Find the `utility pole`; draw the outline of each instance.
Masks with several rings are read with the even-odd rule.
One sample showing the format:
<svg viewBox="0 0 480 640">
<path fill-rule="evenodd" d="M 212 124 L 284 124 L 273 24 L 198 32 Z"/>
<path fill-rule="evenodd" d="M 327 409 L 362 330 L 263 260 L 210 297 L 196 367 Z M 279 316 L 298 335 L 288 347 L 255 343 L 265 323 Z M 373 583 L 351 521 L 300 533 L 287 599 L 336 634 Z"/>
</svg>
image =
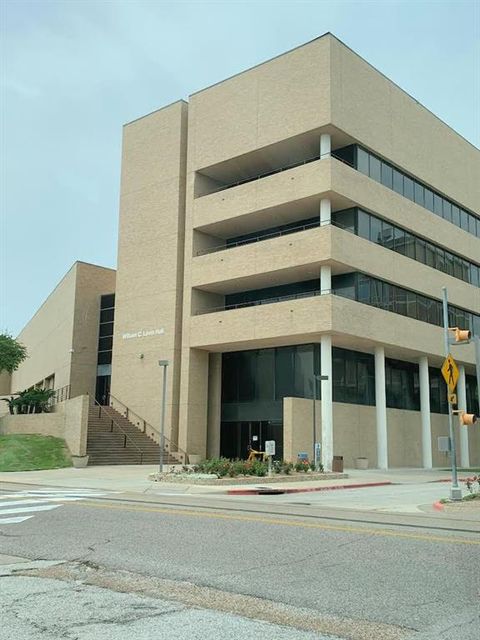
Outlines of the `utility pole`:
<svg viewBox="0 0 480 640">
<path fill-rule="evenodd" d="M 448 416 L 450 445 L 450 451 L 452 467 L 452 483 L 450 493 L 451 500 L 462 500 L 462 491 L 458 484 L 458 479 L 456 459 L 456 450 L 455 437 L 453 423 L 452 405 L 448 401 Z M 443 302 L 443 313 L 444 335 L 444 353 L 446 359 L 449 355 L 448 306 L 447 288 L 442 286 Z M 447 395 L 448 393 L 448 386 L 447 388 Z"/>
</svg>

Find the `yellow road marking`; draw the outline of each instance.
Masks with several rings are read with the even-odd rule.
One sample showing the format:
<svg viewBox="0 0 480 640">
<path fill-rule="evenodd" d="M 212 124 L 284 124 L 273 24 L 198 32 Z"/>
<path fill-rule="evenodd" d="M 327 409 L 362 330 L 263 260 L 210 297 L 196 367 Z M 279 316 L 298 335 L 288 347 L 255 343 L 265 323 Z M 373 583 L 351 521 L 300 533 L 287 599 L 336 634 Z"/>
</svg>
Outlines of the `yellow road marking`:
<svg viewBox="0 0 480 640">
<path fill-rule="evenodd" d="M 371 529 L 360 527 L 324 524 L 300 521 L 250 516 L 221 514 L 213 512 L 153 507 L 145 507 L 126 505 L 101 504 L 93 502 L 83 501 L 75 504 L 75 506 L 87 506 L 97 508 L 134 511 L 205 518 L 237 521 L 254 522 L 266 524 L 344 532 L 402 538 L 448 543 L 453 544 L 480 545 L 480 540 L 475 540 L 459 538 L 449 538 L 442 536 L 416 534 L 404 532 L 391 531 L 386 529 Z"/>
</svg>

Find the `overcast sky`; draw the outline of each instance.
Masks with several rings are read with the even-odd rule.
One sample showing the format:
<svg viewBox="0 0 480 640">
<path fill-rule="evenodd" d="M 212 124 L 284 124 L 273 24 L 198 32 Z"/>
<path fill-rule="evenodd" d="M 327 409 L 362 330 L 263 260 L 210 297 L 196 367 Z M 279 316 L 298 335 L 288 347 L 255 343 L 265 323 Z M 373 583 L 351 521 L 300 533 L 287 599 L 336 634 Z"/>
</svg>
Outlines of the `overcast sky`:
<svg viewBox="0 0 480 640">
<path fill-rule="evenodd" d="M 129 121 L 292 48 L 330 31 L 478 147 L 480 142 L 480 3 L 476 1 L 313 1 L 191 2 L 90 1 L 29 2 L 1 0 L 2 12 L 2 164 L 0 246 L 0 329 L 17 334 L 76 259 L 112 267 L 116 266 L 119 178 L 122 125 Z"/>
</svg>

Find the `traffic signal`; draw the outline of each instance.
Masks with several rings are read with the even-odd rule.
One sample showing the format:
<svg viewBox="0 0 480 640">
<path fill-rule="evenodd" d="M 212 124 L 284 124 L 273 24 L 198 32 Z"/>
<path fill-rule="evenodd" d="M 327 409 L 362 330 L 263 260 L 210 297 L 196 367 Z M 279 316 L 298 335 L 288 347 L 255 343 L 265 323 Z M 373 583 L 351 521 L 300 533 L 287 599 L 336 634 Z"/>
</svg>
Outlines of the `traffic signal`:
<svg viewBox="0 0 480 640">
<path fill-rule="evenodd" d="M 471 334 L 470 330 L 464 330 L 457 327 L 452 327 L 454 328 L 449 328 L 449 331 L 453 332 L 455 336 L 455 342 L 464 342 L 470 340 L 471 336 Z"/>
<path fill-rule="evenodd" d="M 473 414 L 463 413 L 459 415 L 460 423 L 461 426 L 471 426 L 476 423 L 477 419 L 477 416 Z"/>
<path fill-rule="evenodd" d="M 474 425 L 477 421 L 477 416 L 474 414 L 467 413 L 463 410 L 455 410 L 451 413 L 457 414 L 459 419 L 459 422 L 460 426 L 470 426 Z"/>
</svg>

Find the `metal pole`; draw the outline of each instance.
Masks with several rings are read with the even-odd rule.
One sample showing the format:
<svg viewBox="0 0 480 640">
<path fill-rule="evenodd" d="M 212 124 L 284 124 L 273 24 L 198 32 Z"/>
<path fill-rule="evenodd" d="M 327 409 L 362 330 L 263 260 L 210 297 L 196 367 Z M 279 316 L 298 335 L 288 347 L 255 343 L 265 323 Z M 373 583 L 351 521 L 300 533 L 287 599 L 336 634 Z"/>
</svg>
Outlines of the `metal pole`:
<svg viewBox="0 0 480 640">
<path fill-rule="evenodd" d="M 452 407 L 450 402 L 448 402 L 448 419 L 449 425 L 450 451 L 452 467 L 452 475 L 451 498 L 453 500 L 461 500 L 462 496 L 461 488 L 458 485 L 458 480 L 456 458 L 456 452 L 455 437 L 453 423 Z M 443 314 L 444 336 L 444 347 L 445 357 L 448 357 L 449 353 L 448 312 L 448 304 L 447 291 L 446 287 L 442 287 L 443 301 Z M 447 396 L 448 394 L 448 385 L 447 387 Z"/>
<path fill-rule="evenodd" d="M 313 457 L 312 459 L 316 462 L 316 405 L 316 387 L 317 379 L 315 373 L 313 376 Z"/>
<path fill-rule="evenodd" d="M 164 440 L 165 418 L 166 403 L 167 381 L 167 374 L 168 360 L 160 360 L 159 364 L 163 369 L 163 386 L 162 397 L 161 420 L 160 449 L 160 460 L 159 469 L 160 473 L 163 473 L 164 449 Z"/>
<path fill-rule="evenodd" d="M 480 415 L 480 336 L 476 335 L 474 338 L 475 349 L 476 363 L 476 367 L 477 389 L 478 411 Z"/>
</svg>

